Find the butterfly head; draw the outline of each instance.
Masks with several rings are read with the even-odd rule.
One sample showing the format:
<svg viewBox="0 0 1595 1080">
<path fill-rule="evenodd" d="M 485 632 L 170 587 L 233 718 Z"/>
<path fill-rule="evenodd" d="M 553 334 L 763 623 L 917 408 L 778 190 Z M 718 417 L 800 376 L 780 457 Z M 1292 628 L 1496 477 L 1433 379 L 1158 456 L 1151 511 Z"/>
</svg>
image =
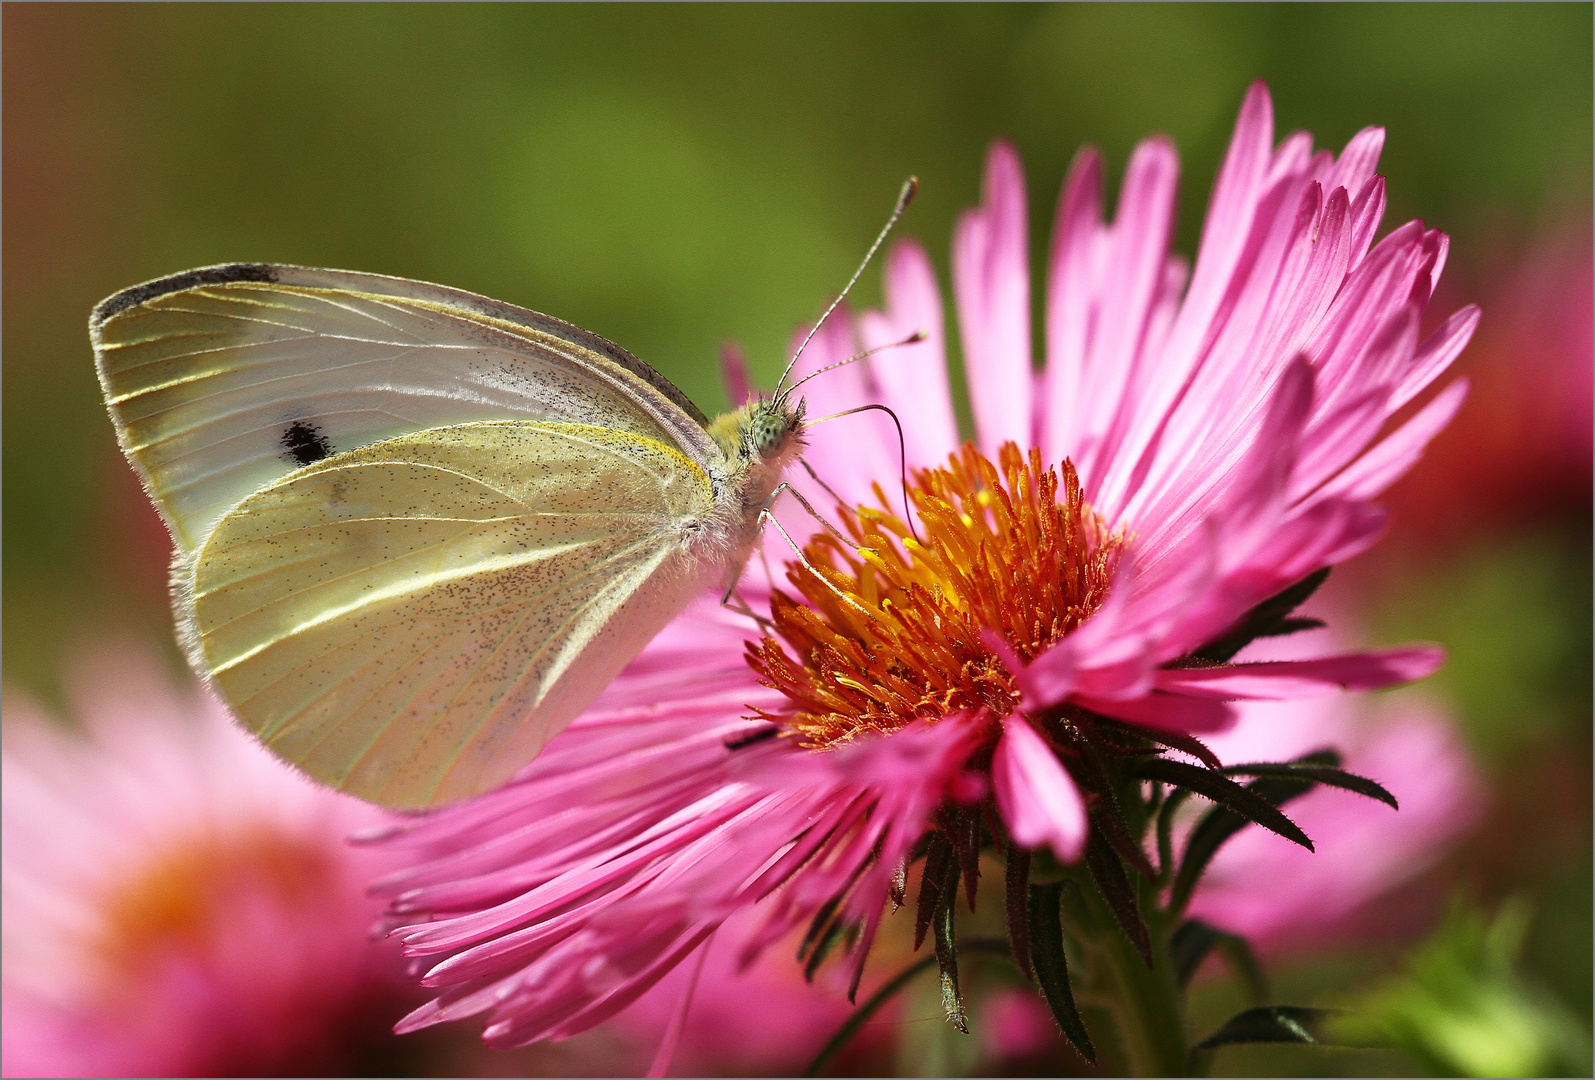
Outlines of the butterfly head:
<svg viewBox="0 0 1595 1080">
<path fill-rule="evenodd" d="M 800 398 L 795 408 L 789 407 L 784 397 L 755 401 L 750 407 L 745 437 L 748 447 L 753 454 L 766 461 L 783 456 L 800 442 L 806 402 Z"/>
<path fill-rule="evenodd" d="M 755 400 L 734 411 L 717 418 L 709 432 L 731 460 L 769 467 L 779 472 L 803 449 L 805 403 L 800 399 L 793 407 L 789 398 L 779 396 Z"/>
</svg>

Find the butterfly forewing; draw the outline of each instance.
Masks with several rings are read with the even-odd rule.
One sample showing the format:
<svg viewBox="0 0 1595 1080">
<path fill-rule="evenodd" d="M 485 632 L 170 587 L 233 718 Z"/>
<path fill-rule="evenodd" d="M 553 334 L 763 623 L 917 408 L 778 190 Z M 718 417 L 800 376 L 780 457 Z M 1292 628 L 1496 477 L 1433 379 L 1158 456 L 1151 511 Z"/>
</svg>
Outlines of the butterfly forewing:
<svg viewBox="0 0 1595 1080">
<path fill-rule="evenodd" d="M 711 511 L 714 491 L 705 471 L 669 445 L 628 432 L 583 425 L 514 422 L 469 424 L 422 431 L 331 456 L 255 492 L 224 516 L 196 555 L 189 609 L 192 644 L 237 715 L 278 753 L 328 784 L 387 805 L 418 807 L 450 801 L 501 783 L 579 712 L 628 659 L 717 572 L 689 555 L 682 534 Z"/>
<path fill-rule="evenodd" d="M 221 515 L 249 494 L 302 466 L 374 442 L 434 427 L 509 419 L 573 422 L 627 432 L 677 448 L 701 464 L 717 456 L 699 412 L 666 380 L 616 345 L 558 320 L 457 290 L 376 275 L 254 264 L 235 264 L 190 272 L 126 290 L 99 306 L 90 325 L 101 381 L 122 445 L 140 471 L 182 549 L 194 550 Z"/>
</svg>

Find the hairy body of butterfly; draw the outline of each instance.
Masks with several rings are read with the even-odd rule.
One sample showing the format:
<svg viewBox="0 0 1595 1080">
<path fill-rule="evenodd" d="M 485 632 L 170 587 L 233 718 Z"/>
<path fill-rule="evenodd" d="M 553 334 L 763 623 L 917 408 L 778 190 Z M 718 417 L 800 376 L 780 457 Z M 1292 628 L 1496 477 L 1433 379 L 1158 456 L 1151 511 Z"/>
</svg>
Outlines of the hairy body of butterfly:
<svg viewBox="0 0 1595 1080">
<path fill-rule="evenodd" d="M 173 601 L 180 635 L 192 665 L 268 748 L 322 782 L 396 808 L 440 805 L 500 785 L 578 714 L 640 649 L 695 596 L 734 581 L 759 534 L 760 516 L 802 445 L 803 408 L 777 396 L 710 421 L 668 380 L 617 346 L 570 324 L 475 295 L 406 279 L 277 265 L 231 264 L 181 273 L 122 291 L 97 306 L 89 324 L 102 388 L 121 444 L 174 536 Z"/>
</svg>

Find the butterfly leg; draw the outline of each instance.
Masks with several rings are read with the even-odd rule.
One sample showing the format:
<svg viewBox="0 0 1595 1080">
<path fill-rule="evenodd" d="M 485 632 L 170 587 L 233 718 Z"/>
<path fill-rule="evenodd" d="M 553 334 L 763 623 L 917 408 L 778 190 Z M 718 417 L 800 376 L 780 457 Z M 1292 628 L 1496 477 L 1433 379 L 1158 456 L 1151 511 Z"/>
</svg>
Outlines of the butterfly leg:
<svg viewBox="0 0 1595 1080">
<path fill-rule="evenodd" d="M 808 514 L 839 540 L 855 551 L 860 550 L 859 545 L 845 535 L 835 526 L 823 517 L 799 491 L 784 481 L 774 489 L 765 504 L 762 514 L 769 514 L 777 498 L 784 493 L 789 493 L 798 501 Z"/>
<path fill-rule="evenodd" d="M 737 614 L 743 615 L 765 630 L 771 630 L 774 624 L 767 618 L 756 613 L 744 598 L 737 591 L 741 578 L 746 570 L 747 563 L 745 559 L 736 569 L 720 599 L 720 605 Z M 768 576 L 768 567 L 766 563 L 766 572 Z"/>
<path fill-rule="evenodd" d="M 774 625 L 771 620 L 756 613 L 743 597 L 736 590 L 745 567 L 745 562 L 728 586 L 720 601 L 721 606 L 737 614 L 745 616 L 767 631 L 773 629 Z"/>
<path fill-rule="evenodd" d="M 802 565 L 818 580 L 829 588 L 844 602 L 854 607 L 873 620 L 874 614 L 856 599 L 839 589 L 832 581 L 810 562 L 810 561 L 767 506 L 760 511 L 759 522 L 761 526 L 767 522 L 773 526 L 793 551 Z M 776 494 L 782 489 L 777 487 Z"/>
<path fill-rule="evenodd" d="M 846 501 L 820 477 L 818 473 L 806 459 L 800 457 L 798 461 L 813 479 L 839 506 L 846 505 Z"/>
</svg>

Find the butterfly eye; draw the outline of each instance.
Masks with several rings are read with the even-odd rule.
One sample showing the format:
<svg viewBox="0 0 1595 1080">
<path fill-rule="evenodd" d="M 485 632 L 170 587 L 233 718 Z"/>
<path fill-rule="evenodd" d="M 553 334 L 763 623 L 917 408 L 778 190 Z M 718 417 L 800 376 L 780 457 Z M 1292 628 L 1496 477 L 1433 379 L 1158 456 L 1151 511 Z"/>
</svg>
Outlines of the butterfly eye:
<svg viewBox="0 0 1595 1080">
<path fill-rule="evenodd" d="M 758 415 L 750 426 L 750 439 L 761 456 L 769 456 L 779 449 L 786 440 L 789 429 L 789 419 L 783 412 L 767 411 Z"/>
</svg>

